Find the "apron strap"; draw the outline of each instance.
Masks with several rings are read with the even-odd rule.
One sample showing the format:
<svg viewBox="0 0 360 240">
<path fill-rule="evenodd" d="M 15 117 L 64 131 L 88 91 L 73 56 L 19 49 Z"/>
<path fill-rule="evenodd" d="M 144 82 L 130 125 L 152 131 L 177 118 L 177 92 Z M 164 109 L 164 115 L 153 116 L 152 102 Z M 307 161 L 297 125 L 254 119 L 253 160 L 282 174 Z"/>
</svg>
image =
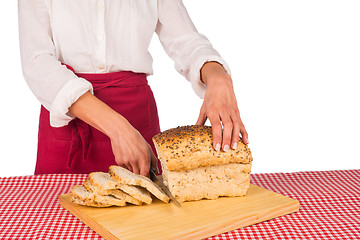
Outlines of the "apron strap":
<svg viewBox="0 0 360 240">
<path fill-rule="evenodd" d="M 68 157 L 67 163 L 67 167 L 70 168 L 72 162 L 75 157 L 76 153 L 81 150 L 82 160 L 83 162 L 86 161 L 89 150 L 90 144 L 90 128 L 88 124 L 77 118 L 73 119 L 74 123 L 72 130 L 72 137 L 70 151 Z"/>
</svg>

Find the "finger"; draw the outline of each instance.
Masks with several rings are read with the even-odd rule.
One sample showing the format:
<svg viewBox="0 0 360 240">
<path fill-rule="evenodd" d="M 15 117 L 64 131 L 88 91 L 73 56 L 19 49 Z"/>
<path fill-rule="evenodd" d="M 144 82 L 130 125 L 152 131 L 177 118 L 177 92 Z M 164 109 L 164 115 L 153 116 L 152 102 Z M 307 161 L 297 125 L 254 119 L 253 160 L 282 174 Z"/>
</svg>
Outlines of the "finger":
<svg viewBox="0 0 360 240">
<path fill-rule="evenodd" d="M 130 171 L 131 171 L 129 167 L 129 164 L 125 163 L 127 162 L 123 160 L 127 160 L 123 158 L 122 159 L 118 159 L 117 163 L 118 163 L 119 166 Z"/>
<path fill-rule="evenodd" d="M 223 125 L 222 143 L 222 148 L 224 151 L 228 151 L 230 148 L 231 139 L 233 127 L 233 124 L 231 119 L 229 115 L 223 114 L 225 115 L 221 116 L 222 121 Z"/>
<path fill-rule="evenodd" d="M 127 169 L 127 166 L 124 164 L 120 164 L 119 166 L 123 168 Z"/>
<path fill-rule="evenodd" d="M 244 125 L 242 124 L 241 123 L 240 132 L 242 136 L 242 140 L 244 144 L 249 144 L 248 135 L 247 131 L 246 130 Z"/>
<path fill-rule="evenodd" d="M 148 161 L 142 161 L 142 164 L 140 166 L 140 175 L 142 175 L 148 177 L 149 177 L 150 166 L 150 162 Z"/>
<path fill-rule="evenodd" d="M 139 162 L 140 174 L 141 175 L 148 177 L 149 177 L 150 166 L 151 162 L 151 156 L 149 152 L 150 151 L 146 151 L 145 153 L 141 155 L 141 157 L 138 162 Z"/>
<path fill-rule="evenodd" d="M 126 169 L 127 169 L 132 172 L 133 172 L 133 171 L 132 167 L 130 163 L 126 163 L 125 166 L 126 164 Z"/>
<path fill-rule="evenodd" d="M 216 151 L 219 151 L 221 146 L 222 132 L 222 127 L 219 116 L 218 114 L 210 114 L 208 117 L 210 122 L 212 126 L 213 142 L 213 146 Z"/>
<path fill-rule="evenodd" d="M 138 166 L 137 161 L 133 160 L 135 161 L 132 161 L 131 166 L 133 170 L 132 172 L 139 175 L 140 173 L 139 167 Z"/>
<path fill-rule="evenodd" d="M 205 113 L 204 113 L 202 109 L 201 108 L 200 113 L 198 119 L 195 125 L 204 125 L 206 121 L 207 117 Z"/>
<path fill-rule="evenodd" d="M 234 119 L 232 117 L 233 125 L 232 138 L 231 143 L 231 147 L 234 149 L 236 149 L 238 145 L 240 133 L 240 125 L 241 125 L 239 120 L 235 119 L 237 118 L 235 116 Z"/>
</svg>

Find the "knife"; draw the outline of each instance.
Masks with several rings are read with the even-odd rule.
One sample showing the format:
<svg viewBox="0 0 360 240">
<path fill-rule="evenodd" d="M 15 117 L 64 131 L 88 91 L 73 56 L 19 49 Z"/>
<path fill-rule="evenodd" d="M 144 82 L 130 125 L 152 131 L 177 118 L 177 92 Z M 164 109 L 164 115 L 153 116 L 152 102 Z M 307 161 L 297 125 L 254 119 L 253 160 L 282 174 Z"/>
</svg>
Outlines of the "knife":
<svg viewBox="0 0 360 240">
<path fill-rule="evenodd" d="M 151 165 L 150 172 L 150 179 L 158 185 L 170 199 L 177 207 L 181 207 L 181 205 L 175 198 L 171 193 L 170 191 L 165 185 L 157 176 L 155 172 L 156 172 L 155 168 L 152 166 Z"/>
</svg>

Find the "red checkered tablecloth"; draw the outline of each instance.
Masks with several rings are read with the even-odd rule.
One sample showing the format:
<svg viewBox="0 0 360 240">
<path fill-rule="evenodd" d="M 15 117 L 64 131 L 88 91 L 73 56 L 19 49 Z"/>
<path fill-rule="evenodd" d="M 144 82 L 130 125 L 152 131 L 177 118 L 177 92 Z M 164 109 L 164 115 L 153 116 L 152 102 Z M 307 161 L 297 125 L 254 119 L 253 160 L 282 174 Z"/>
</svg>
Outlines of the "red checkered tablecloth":
<svg viewBox="0 0 360 240">
<path fill-rule="evenodd" d="M 254 184 L 298 200 L 300 204 L 300 212 L 283 216 L 254 225 L 209 238 L 210 240 L 228 239 L 360 239 L 360 170 L 338 170 L 336 171 L 316 171 L 288 173 L 252 174 L 250 181 Z M 87 175 L 55 175 L 24 176 L 20 177 L 0 178 L 0 239 L 102 239 L 99 235 L 59 205 L 58 196 L 63 193 L 67 193 L 73 185 L 82 183 Z"/>
</svg>

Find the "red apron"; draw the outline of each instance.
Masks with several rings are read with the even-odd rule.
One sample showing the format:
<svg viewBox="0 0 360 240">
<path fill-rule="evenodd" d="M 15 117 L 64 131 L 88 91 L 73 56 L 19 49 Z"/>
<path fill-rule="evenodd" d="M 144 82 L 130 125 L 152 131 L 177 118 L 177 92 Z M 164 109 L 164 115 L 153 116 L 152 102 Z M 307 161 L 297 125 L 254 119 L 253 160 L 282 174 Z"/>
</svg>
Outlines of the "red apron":
<svg viewBox="0 0 360 240">
<path fill-rule="evenodd" d="M 37 160 L 34 174 L 39 174 L 88 173 L 96 171 L 107 172 L 110 165 L 117 165 L 112 151 L 110 139 L 104 134 L 81 120 L 77 118 L 70 121 L 68 125 L 61 127 L 51 127 L 49 120 L 49 112 L 41 105 L 39 124 Z M 151 89 L 148 83 L 145 73 L 137 73 L 130 71 L 124 71 L 105 73 L 76 73 L 72 67 L 63 63 L 61 64 L 65 65 L 78 76 L 86 79 L 91 82 L 94 89 L 94 95 L 120 114 L 128 120 L 132 126 L 140 132 L 144 138 L 151 146 L 156 157 L 157 155 L 152 139 L 153 136 L 160 132 L 159 120 L 156 103 Z M 160 162 L 158 160 L 159 171 L 161 172 Z"/>
</svg>

